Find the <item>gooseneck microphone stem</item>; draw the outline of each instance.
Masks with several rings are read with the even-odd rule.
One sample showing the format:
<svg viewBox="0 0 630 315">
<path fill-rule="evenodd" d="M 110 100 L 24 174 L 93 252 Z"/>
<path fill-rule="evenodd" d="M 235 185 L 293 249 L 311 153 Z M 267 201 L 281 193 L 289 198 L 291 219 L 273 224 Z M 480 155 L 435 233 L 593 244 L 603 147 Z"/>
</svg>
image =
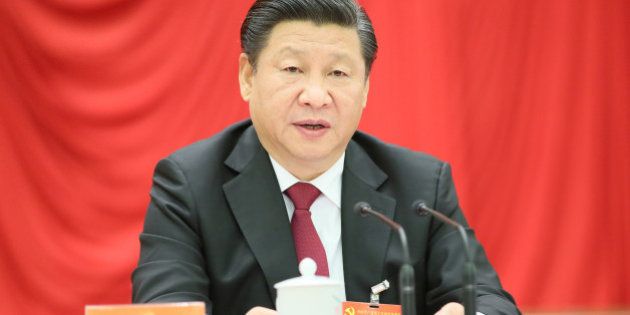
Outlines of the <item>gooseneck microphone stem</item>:
<svg viewBox="0 0 630 315">
<path fill-rule="evenodd" d="M 466 231 L 462 225 L 443 214 L 437 211 L 427 207 L 423 202 L 419 206 L 421 210 L 430 214 L 435 217 L 439 220 L 452 226 L 456 228 L 460 234 L 464 244 L 465 253 L 467 260 L 472 260 L 472 254 L 470 251 L 469 243 Z"/>
<path fill-rule="evenodd" d="M 414 203 L 413 207 L 420 215 L 429 214 L 436 218 L 440 221 L 455 227 L 458 231 L 462 239 L 464 245 L 466 260 L 464 265 L 463 280 L 463 303 L 465 311 L 465 315 L 476 315 L 476 296 L 475 275 L 476 271 L 473 256 L 470 247 L 466 231 L 462 225 L 443 214 L 435 210 L 430 208 L 422 201 L 418 201 Z"/>
<path fill-rule="evenodd" d="M 416 315 L 415 294 L 415 279 L 414 270 L 411 264 L 406 234 L 402 226 L 381 213 L 372 209 L 368 203 L 364 202 L 360 202 L 355 205 L 354 210 L 364 216 L 371 215 L 376 217 L 383 222 L 398 232 L 399 237 L 403 253 L 403 263 L 399 271 L 399 284 L 401 304 L 402 311 L 402 315 Z"/>
</svg>

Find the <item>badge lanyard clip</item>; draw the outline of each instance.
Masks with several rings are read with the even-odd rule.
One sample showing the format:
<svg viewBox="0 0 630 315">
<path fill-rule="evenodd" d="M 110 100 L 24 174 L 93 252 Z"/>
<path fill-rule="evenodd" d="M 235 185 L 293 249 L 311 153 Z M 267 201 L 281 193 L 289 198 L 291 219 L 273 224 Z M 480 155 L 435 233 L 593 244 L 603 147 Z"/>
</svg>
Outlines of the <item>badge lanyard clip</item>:
<svg viewBox="0 0 630 315">
<path fill-rule="evenodd" d="M 389 280 L 385 280 L 380 283 L 371 287 L 370 302 L 370 304 L 369 302 L 370 307 L 378 307 L 380 302 L 379 294 L 384 291 L 388 289 L 389 289 L 390 285 L 388 281 Z"/>
</svg>

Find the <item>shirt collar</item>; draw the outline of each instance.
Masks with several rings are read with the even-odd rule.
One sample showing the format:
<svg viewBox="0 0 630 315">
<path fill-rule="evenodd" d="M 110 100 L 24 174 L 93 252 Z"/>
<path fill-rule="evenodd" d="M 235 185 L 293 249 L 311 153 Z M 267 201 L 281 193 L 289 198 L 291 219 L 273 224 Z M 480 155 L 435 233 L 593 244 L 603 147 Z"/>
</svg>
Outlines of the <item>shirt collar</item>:
<svg viewBox="0 0 630 315">
<path fill-rule="evenodd" d="M 341 182 L 344 165 L 345 155 L 345 151 L 340 158 L 327 170 L 322 174 L 313 180 L 307 182 L 318 188 L 322 194 L 332 201 L 338 208 L 341 208 Z M 301 181 L 293 175 L 269 155 L 271 162 L 281 190 L 283 192 L 290 187 Z"/>
</svg>

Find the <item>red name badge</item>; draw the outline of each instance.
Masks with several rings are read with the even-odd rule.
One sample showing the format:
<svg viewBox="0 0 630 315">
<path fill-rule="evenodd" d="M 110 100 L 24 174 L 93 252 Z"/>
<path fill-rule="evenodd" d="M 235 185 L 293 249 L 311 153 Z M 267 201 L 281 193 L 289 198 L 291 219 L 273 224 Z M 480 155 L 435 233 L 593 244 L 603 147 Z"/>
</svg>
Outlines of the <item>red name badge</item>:
<svg viewBox="0 0 630 315">
<path fill-rule="evenodd" d="M 349 302 L 347 301 L 342 303 L 342 315 L 401 315 L 401 305 L 384 304 L 380 304 L 377 306 L 372 306 L 368 303 L 354 302 Z"/>
</svg>

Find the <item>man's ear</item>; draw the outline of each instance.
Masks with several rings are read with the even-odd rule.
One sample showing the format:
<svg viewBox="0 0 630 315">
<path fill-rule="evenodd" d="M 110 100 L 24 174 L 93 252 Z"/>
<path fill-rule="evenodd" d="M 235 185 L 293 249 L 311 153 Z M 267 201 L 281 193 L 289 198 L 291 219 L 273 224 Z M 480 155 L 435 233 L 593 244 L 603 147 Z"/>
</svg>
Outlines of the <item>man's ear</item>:
<svg viewBox="0 0 630 315">
<path fill-rule="evenodd" d="M 242 52 L 239 56 L 239 78 L 240 92 L 242 97 L 244 101 L 249 101 L 252 88 L 253 67 L 250 62 L 248 55 Z"/>
<path fill-rule="evenodd" d="M 364 85 L 363 97 L 363 101 L 362 108 L 365 108 L 367 104 L 368 95 L 370 84 L 369 77 L 367 77 L 365 82 Z"/>
</svg>

